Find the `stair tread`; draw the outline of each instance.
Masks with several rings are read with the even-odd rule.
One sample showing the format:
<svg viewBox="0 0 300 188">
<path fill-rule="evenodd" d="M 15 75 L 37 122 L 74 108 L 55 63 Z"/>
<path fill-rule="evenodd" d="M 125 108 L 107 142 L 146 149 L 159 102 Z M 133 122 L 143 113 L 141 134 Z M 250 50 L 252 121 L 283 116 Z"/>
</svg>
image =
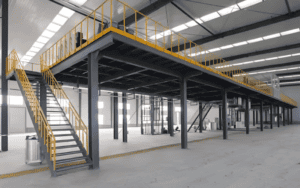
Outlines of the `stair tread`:
<svg viewBox="0 0 300 188">
<path fill-rule="evenodd" d="M 76 157 L 72 158 L 58 160 L 57 159 L 56 164 L 62 164 L 72 162 L 83 160 L 87 159 L 89 157 Z"/>
<path fill-rule="evenodd" d="M 69 142 L 75 141 L 75 139 L 70 139 L 66 140 L 56 140 L 56 143 Z M 55 134 L 54 136 L 56 136 Z M 71 136 L 72 136 L 72 135 L 71 134 Z"/>
<path fill-rule="evenodd" d="M 61 156 L 69 155 L 81 153 L 83 152 L 79 150 L 80 151 L 75 151 L 60 153 L 56 153 L 56 157 Z"/>
<path fill-rule="evenodd" d="M 60 146 L 56 146 L 56 149 L 64 149 L 69 148 L 78 147 L 80 146 L 76 144 L 74 145 Z"/>
<path fill-rule="evenodd" d="M 68 131 L 75 130 L 71 128 L 69 129 L 52 129 L 52 131 Z"/>
<path fill-rule="evenodd" d="M 53 136 L 58 137 L 70 136 L 74 136 L 71 134 L 58 134 Z M 56 142 L 59 141 L 58 139 Z"/>
<path fill-rule="evenodd" d="M 56 172 L 60 172 L 74 169 L 85 167 L 92 165 L 92 163 L 83 163 L 85 164 L 74 165 L 70 166 L 62 167 L 56 169 Z"/>
</svg>

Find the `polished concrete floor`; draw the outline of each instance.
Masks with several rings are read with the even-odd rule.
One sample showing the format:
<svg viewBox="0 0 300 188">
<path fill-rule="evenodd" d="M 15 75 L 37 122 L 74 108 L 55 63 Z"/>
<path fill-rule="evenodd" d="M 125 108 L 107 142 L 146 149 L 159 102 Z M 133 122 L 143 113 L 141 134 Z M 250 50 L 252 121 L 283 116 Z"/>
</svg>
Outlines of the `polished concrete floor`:
<svg viewBox="0 0 300 188">
<path fill-rule="evenodd" d="M 222 188 L 237 187 L 245 188 L 286 187 L 300 187 L 300 181 L 299 177 L 300 169 L 300 153 L 299 140 L 300 128 L 297 124 L 272 129 L 265 129 L 263 132 L 253 129 L 248 136 L 243 132 L 237 132 L 230 134 L 228 140 L 223 140 L 222 137 L 188 144 L 188 149 L 182 149 L 178 147 L 154 151 L 146 153 L 119 158 L 101 161 L 100 165 L 100 170 L 87 170 L 72 173 L 55 178 L 50 178 L 49 171 L 12 178 L 9 178 L 0 180 L 0 187 L 128 187 L 132 188 L 137 187 L 184 187 L 188 188 L 197 187 L 218 187 Z"/>
</svg>

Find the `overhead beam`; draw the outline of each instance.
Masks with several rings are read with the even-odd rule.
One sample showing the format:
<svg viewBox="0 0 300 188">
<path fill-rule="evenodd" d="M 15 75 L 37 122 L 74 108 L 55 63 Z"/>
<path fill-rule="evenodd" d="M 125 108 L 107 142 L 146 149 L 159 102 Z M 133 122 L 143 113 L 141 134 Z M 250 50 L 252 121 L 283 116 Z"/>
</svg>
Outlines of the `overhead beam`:
<svg viewBox="0 0 300 188">
<path fill-rule="evenodd" d="M 174 0 L 161 0 L 157 1 L 140 10 L 139 12 L 147 16 L 152 13 L 168 4 L 169 3 L 173 1 Z M 137 19 L 137 21 L 141 20 L 142 18 L 146 18 L 143 15 L 139 14 L 136 15 L 137 17 L 136 19 L 135 16 L 135 14 L 132 14 L 132 15 L 126 18 L 125 21 L 125 25 L 128 26 L 136 22 L 134 21 Z M 121 25 L 123 25 L 123 20 L 118 23 Z"/>
<path fill-rule="evenodd" d="M 280 83 L 283 83 L 296 81 L 300 81 L 300 79 L 289 79 L 287 80 L 280 80 Z"/>
<path fill-rule="evenodd" d="M 279 77 L 280 76 L 286 76 L 293 75 L 300 74 L 300 71 L 298 71 L 294 72 L 285 73 L 275 74 Z"/>
<path fill-rule="evenodd" d="M 281 89 L 283 87 L 295 87 L 300 86 L 300 84 L 287 84 L 285 85 L 280 85 Z"/>
<path fill-rule="evenodd" d="M 223 87 L 208 81 L 195 78 L 190 78 L 189 81 L 195 82 L 200 84 L 208 86 L 219 89 L 223 89 Z"/>
<path fill-rule="evenodd" d="M 178 80 L 173 78 L 167 78 L 169 79 L 160 80 L 156 80 L 151 82 L 145 83 L 138 85 L 134 86 L 134 88 L 132 87 L 127 89 L 130 90 L 137 89 L 142 87 L 146 87 L 159 84 L 163 83 Z"/>
<path fill-rule="evenodd" d="M 291 14 L 291 10 L 288 0 L 285 0 L 285 1 L 289 14 Z"/>
<path fill-rule="evenodd" d="M 284 66 L 299 65 L 300 63 L 300 61 L 295 61 L 297 62 L 282 63 L 275 65 L 271 64 L 273 65 L 270 65 L 264 66 L 251 68 L 245 69 L 243 69 L 243 71 L 248 72 L 259 70 L 267 69 L 271 68 L 286 67 Z"/>
<path fill-rule="evenodd" d="M 137 69 L 132 69 L 134 70 L 124 72 L 118 73 L 114 75 L 110 76 L 106 78 L 100 79 L 100 84 L 101 84 L 111 81 L 119 79 L 132 75 L 137 74 L 141 72 L 146 71 L 146 69 L 136 68 Z"/>
<path fill-rule="evenodd" d="M 162 67 L 158 66 L 148 63 L 144 60 L 140 60 L 136 58 L 132 58 L 127 56 L 122 55 L 117 52 L 103 52 L 103 56 L 106 58 L 116 61 L 132 65 L 147 69 L 169 75 L 169 76 L 180 77 L 181 77 L 181 74 L 179 72 L 170 70 L 171 69 L 166 69 Z"/>
<path fill-rule="evenodd" d="M 271 53 L 283 51 L 297 48 L 300 48 L 300 43 L 295 44 L 291 45 L 290 45 L 278 47 L 270 49 L 259 51 L 243 54 L 235 56 L 234 56 L 223 58 L 225 61 L 231 61 L 244 58 L 260 55 Z"/>
<path fill-rule="evenodd" d="M 300 15 L 300 10 L 298 10 L 288 14 L 282 15 L 262 21 L 248 25 L 231 30 L 221 33 L 217 34 L 213 36 L 206 37 L 198 40 L 192 41 L 195 43 L 199 45 L 200 45 L 219 39 L 234 35 L 245 32 L 262 27 L 263 27 L 274 24 L 284 21 L 299 17 Z M 186 45 L 186 48 L 189 48 L 190 44 L 191 43 L 188 43 L 180 45 L 180 50 L 181 52 L 184 48 L 184 45 Z M 178 51 L 178 47 L 173 47 L 173 52 L 177 52 Z"/>
</svg>

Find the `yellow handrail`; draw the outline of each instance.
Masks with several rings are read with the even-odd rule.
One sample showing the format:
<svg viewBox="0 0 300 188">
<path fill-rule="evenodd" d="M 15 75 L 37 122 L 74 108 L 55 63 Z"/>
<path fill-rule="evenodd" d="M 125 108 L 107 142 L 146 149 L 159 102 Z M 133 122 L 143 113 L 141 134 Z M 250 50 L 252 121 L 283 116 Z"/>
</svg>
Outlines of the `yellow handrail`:
<svg viewBox="0 0 300 188">
<path fill-rule="evenodd" d="M 88 148 L 89 150 L 88 143 L 88 128 L 84 123 L 69 99 L 59 83 L 58 83 L 51 70 L 49 70 L 42 73 L 44 77 L 44 78 L 50 87 L 53 93 L 62 107 L 70 122 L 73 125 L 78 136 L 80 141 L 81 141 L 83 146 L 86 150 L 86 151 L 88 155 Z"/>
<path fill-rule="evenodd" d="M 34 115 L 35 121 L 38 125 L 38 130 L 41 136 L 41 138 L 44 138 L 44 143 L 47 147 L 47 151 L 50 155 L 50 160 L 53 161 L 53 168 L 55 171 L 56 167 L 56 140 L 51 128 L 46 118 L 38 100 L 36 96 L 29 80 L 24 69 L 24 67 L 20 61 L 18 57 L 17 53 L 14 49 L 6 59 L 6 73 L 7 75 L 11 73 L 13 71 L 15 71 L 21 84 L 26 96 L 27 100 L 29 101 L 30 107 Z"/>
<path fill-rule="evenodd" d="M 273 88 L 268 86 L 266 83 L 249 76 L 250 75 L 239 68 L 239 67 L 230 65 L 228 62 L 214 54 L 207 51 L 204 47 L 186 39 L 186 38 L 164 26 L 162 24 L 139 12 L 127 4 L 119 0 L 105 0 L 104 2 L 86 17 L 65 35 L 40 56 L 41 70 L 43 72 L 48 70 L 70 56 L 84 48 L 96 40 L 109 32 L 115 32 L 163 52 L 215 73 L 263 93 L 267 95 L 273 96 Z M 129 26 L 125 28 L 126 17 L 133 16 L 134 22 Z M 76 34 L 79 35 L 80 41 L 76 45 Z M 100 19 L 100 23 L 96 21 L 96 17 Z M 96 26 L 98 29 L 99 33 L 96 33 Z M 173 52 L 173 48 L 178 50 L 175 50 L 179 52 Z M 86 41 L 82 40 L 85 36 Z M 138 17 L 144 18 L 138 20 Z M 118 25 L 121 21 L 123 24 Z"/>
</svg>

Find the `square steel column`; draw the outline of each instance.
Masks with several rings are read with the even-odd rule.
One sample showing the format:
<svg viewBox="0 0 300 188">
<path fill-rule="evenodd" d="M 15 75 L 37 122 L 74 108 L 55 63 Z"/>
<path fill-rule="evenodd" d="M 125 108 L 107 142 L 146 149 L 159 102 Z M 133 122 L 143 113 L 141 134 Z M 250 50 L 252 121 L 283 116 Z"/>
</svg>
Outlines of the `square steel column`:
<svg viewBox="0 0 300 188">
<path fill-rule="evenodd" d="M 43 111 L 46 118 L 47 118 L 47 91 L 46 87 L 44 83 L 40 82 L 40 105 Z"/>
<path fill-rule="evenodd" d="M 287 125 L 289 125 L 290 124 L 289 119 L 289 108 L 287 108 Z"/>
<path fill-rule="evenodd" d="M 263 101 L 260 101 L 260 128 L 262 132 L 263 130 Z"/>
<path fill-rule="evenodd" d="M 145 97 L 141 96 L 141 134 L 144 134 L 143 123 L 143 111 L 144 101 L 143 103 L 144 98 Z"/>
<path fill-rule="evenodd" d="M 161 98 L 161 125 L 162 123 L 161 129 L 161 133 L 163 133 L 164 123 L 163 114 L 164 116 L 163 109 L 163 98 Z"/>
<path fill-rule="evenodd" d="M 219 130 L 222 130 L 222 107 L 223 106 L 219 105 Z"/>
<path fill-rule="evenodd" d="M 98 82 L 99 78 L 98 67 L 98 61 L 97 59 L 98 53 L 94 52 L 88 55 L 88 114 L 89 146 L 89 155 L 92 161 L 92 169 L 98 169 L 99 167 L 99 133 L 98 114 L 98 89 L 99 91 Z"/>
<path fill-rule="evenodd" d="M 114 139 L 118 139 L 118 123 L 119 125 L 118 118 L 118 94 L 119 93 L 115 92 L 113 94 L 113 119 L 114 117 L 113 121 L 113 125 Z"/>
<path fill-rule="evenodd" d="M 2 151 L 8 151 L 8 107 L 7 103 L 8 87 L 8 82 L 6 78 L 6 58 L 8 55 L 8 0 L 2 0 L 2 48 L 2 52 L 1 79 L 1 93 L 2 97 L 1 114 L 1 135 L 2 133 L 1 142 L 1 147 Z"/>
<path fill-rule="evenodd" d="M 279 128 L 280 126 L 280 115 L 279 108 L 281 107 L 277 106 L 277 123 Z"/>
<path fill-rule="evenodd" d="M 271 103 L 270 108 L 270 128 L 273 129 L 273 106 Z"/>
<path fill-rule="evenodd" d="M 181 147 L 182 149 L 186 149 L 187 147 L 187 80 L 186 78 L 182 78 L 181 81 L 181 87 L 180 91 L 181 97 Z"/>
<path fill-rule="evenodd" d="M 203 114 L 203 109 L 202 104 L 203 103 L 199 102 L 199 125 L 200 129 L 199 127 L 199 132 L 202 133 L 203 125 L 203 118 L 202 120 L 203 115 L 202 112 Z"/>
<path fill-rule="evenodd" d="M 150 113 L 151 119 L 150 117 L 151 121 L 151 125 L 150 123 L 151 127 L 151 135 L 154 135 L 154 96 L 151 96 L 150 99 L 150 104 L 151 108 Z"/>
<path fill-rule="evenodd" d="M 255 124 L 256 120 L 255 114 L 255 110 L 253 108 L 253 126 L 257 125 Z"/>
<path fill-rule="evenodd" d="M 247 95 L 246 99 L 246 103 L 245 118 L 246 132 L 246 134 L 249 134 L 250 118 L 249 117 L 250 114 L 249 113 L 249 98 Z"/>
<path fill-rule="evenodd" d="M 173 113 L 173 99 L 168 99 L 168 134 L 169 132 L 170 136 L 174 136 L 174 124 L 173 120 L 174 122 Z"/>
<path fill-rule="evenodd" d="M 283 126 L 287 125 L 286 124 L 286 123 L 285 120 L 286 122 L 285 113 L 285 107 L 282 107 L 283 111 Z"/>
<path fill-rule="evenodd" d="M 140 126 L 139 125 L 138 123 L 139 111 L 139 96 L 136 96 L 136 127 Z"/>
<path fill-rule="evenodd" d="M 226 90 L 223 89 L 222 92 L 222 119 L 223 123 L 222 121 L 223 125 L 223 139 L 227 139 L 228 138 L 227 125 L 227 94 Z"/>
<path fill-rule="evenodd" d="M 127 127 L 127 97 L 126 93 L 123 92 L 122 95 L 123 111 L 122 109 L 123 113 L 123 142 L 127 142 L 127 136 L 128 132 Z"/>
<path fill-rule="evenodd" d="M 256 123 L 257 125 L 259 121 L 257 120 L 259 119 L 258 116 L 259 118 L 258 111 L 259 110 L 256 110 Z"/>
<path fill-rule="evenodd" d="M 292 113 L 293 108 L 291 108 L 291 124 L 293 124 L 293 119 L 292 116 L 293 118 Z"/>
</svg>

